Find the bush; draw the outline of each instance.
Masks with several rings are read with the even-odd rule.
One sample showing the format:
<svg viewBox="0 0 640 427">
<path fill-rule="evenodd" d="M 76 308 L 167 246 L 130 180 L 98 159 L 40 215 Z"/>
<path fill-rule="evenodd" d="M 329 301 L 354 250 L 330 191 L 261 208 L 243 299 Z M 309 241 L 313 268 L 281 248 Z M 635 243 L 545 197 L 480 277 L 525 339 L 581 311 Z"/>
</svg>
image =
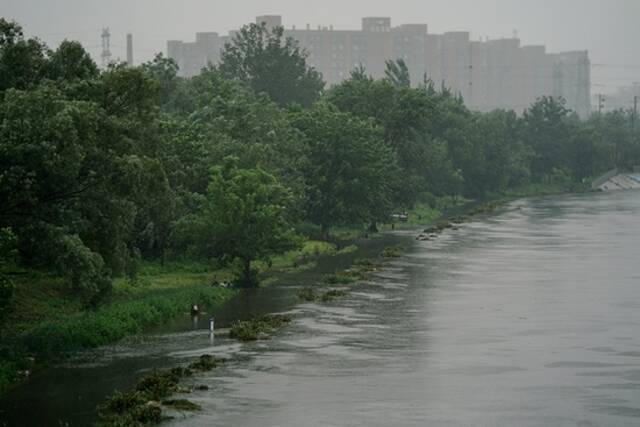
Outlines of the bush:
<svg viewBox="0 0 640 427">
<path fill-rule="evenodd" d="M 90 250 L 77 235 L 61 235 L 59 238 L 59 244 L 55 251 L 59 251 L 56 260 L 57 267 L 62 274 L 69 278 L 74 292 L 84 300 L 88 304 L 95 306 L 106 295 L 111 291 L 111 278 L 101 255 Z"/>
</svg>

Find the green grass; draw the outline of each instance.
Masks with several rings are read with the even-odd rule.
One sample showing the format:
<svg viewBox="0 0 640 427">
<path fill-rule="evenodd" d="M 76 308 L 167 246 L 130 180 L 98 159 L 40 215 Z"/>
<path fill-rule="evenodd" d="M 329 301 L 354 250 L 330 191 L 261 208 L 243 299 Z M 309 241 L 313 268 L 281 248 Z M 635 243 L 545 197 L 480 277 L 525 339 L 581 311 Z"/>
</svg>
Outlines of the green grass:
<svg viewBox="0 0 640 427">
<path fill-rule="evenodd" d="M 81 303 L 69 293 L 68 289 L 59 278 L 31 271 L 14 279 L 17 285 L 11 312 L 1 331 L 0 354 L 0 395 L 14 382 L 20 379 L 19 371 L 35 369 L 72 351 L 94 348 L 114 342 L 126 336 L 138 333 L 176 317 L 188 313 L 192 303 L 197 303 L 209 311 L 235 294 L 235 290 L 208 286 L 214 280 L 226 280 L 230 273 L 226 271 L 211 272 L 207 265 L 195 263 L 172 263 L 163 266 L 149 263 L 143 265 L 136 280 L 115 279 L 112 296 L 95 311 L 86 311 Z M 30 358 L 35 358 L 36 364 L 30 362 Z"/>
<path fill-rule="evenodd" d="M 161 293 L 131 300 L 119 301 L 106 305 L 94 312 L 88 312 L 40 323 L 22 337 L 21 342 L 29 353 L 47 357 L 64 352 L 98 347 L 118 340 L 128 335 L 139 333 L 152 326 L 164 323 L 169 319 L 189 312 L 190 305 L 195 302 L 206 308 L 213 308 L 235 293 L 231 290 L 200 285 L 167 290 Z"/>
<path fill-rule="evenodd" d="M 258 269 L 259 273 L 264 274 L 278 271 L 282 272 L 291 271 L 298 271 L 315 267 L 315 259 L 320 256 L 330 255 L 335 255 L 339 253 L 335 244 L 328 242 L 310 240 L 305 241 L 300 249 L 287 252 L 284 254 L 273 257 L 270 266 L 264 262 L 255 262 L 254 267 Z"/>
<path fill-rule="evenodd" d="M 128 335 L 139 333 L 150 327 L 161 324 L 172 318 L 188 312 L 190 305 L 195 302 L 209 308 L 231 297 L 235 291 L 209 286 L 212 282 L 231 282 L 234 277 L 232 268 L 220 268 L 207 263 L 191 261 L 177 261 L 164 263 L 143 262 L 135 279 L 118 278 L 113 281 L 113 291 L 106 302 L 95 311 L 86 311 L 81 302 L 71 294 L 68 287 L 60 277 L 35 271 L 20 271 L 13 279 L 16 285 L 12 308 L 0 332 L 0 393 L 19 377 L 18 370 L 33 369 L 32 365 L 23 361 L 34 355 L 39 363 L 62 356 L 67 352 L 97 347 L 114 342 Z M 306 241 L 300 249 L 275 257 L 271 264 L 257 262 L 255 266 L 260 271 L 264 283 L 269 281 L 269 274 L 278 271 L 290 271 L 313 267 L 318 256 L 332 255 L 357 250 L 354 245 L 338 251 L 335 244 L 321 241 Z"/>
</svg>

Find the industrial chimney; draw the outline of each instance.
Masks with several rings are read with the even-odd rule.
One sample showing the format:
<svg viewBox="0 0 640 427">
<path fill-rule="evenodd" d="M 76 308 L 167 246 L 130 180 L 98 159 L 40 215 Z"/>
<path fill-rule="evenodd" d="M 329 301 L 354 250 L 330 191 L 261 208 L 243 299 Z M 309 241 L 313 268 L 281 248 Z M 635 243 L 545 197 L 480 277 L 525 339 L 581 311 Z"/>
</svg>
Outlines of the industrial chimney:
<svg viewBox="0 0 640 427">
<path fill-rule="evenodd" d="M 133 38 L 131 33 L 127 33 L 127 62 L 128 66 L 133 67 Z"/>
</svg>

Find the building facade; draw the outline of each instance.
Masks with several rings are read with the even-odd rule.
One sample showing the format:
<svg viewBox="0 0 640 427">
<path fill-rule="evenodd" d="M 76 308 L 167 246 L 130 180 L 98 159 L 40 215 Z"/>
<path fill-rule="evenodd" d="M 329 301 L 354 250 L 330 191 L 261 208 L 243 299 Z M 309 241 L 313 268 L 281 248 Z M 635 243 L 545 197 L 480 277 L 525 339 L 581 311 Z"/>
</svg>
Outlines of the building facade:
<svg viewBox="0 0 640 427">
<path fill-rule="evenodd" d="M 392 27 L 390 17 L 365 17 L 360 30 L 334 30 L 332 26 L 312 28 L 308 25 L 303 29 L 285 29 L 285 36 L 295 38 L 308 53 L 307 63 L 320 72 L 328 85 L 336 84 L 348 78 L 351 71 L 361 66 L 374 78 L 384 78 L 385 61 L 403 59 L 408 67 L 413 85 L 419 85 L 429 78 L 438 86 L 443 85 L 462 96 L 469 108 L 480 111 L 489 111 L 495 109 L 511 109 L 520 113 L 541 96 L 563 97 L 567 102 L 567 107 L 584 119 L 591 114 L 590 71 L 591 67 L 587 51 L 568 52 L 553 54 L 547 53 L 545 46 L 522 46 L 517 37 L 497 40 L 472 41 L 468 32 L 447 32 L 443 34 L 429 34 L 427 24 L 408 24 Z M 211 32 L 196 34 L 196 42 L 168 41 L 168 56 L 177 62 L 182 76 L 194 76 L 209 63 L 216 64 L 220 59 L 220 52 L 235 33 L 224 36 Z M 282 18 L 276 15 L 257 16 L 256 23 L 265 23 L 268 28 L 282 26 Z"/>
</svg>

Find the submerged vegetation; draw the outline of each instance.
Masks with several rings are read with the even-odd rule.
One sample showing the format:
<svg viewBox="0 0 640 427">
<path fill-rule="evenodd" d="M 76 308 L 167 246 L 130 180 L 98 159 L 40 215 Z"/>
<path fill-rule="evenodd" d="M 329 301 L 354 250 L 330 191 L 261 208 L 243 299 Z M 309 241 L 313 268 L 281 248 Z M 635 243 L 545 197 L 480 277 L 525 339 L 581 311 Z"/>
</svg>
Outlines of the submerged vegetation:
<svg viewBox="0 0 640 427">
<path fill-rule="evenodd" d="M 250 320 L 242 321 L 236 321 L 232 323 L 230 328 L 229 337 L 243 341 L 254 341 L 262 339 L 268 339 L 270 335 L 287 324 L 291 323 L 292 317 L 289 315 L 275 314 L 277 315 L 267 315 Z"/>
<path fill-rule="evenodd" d="M 339 289 L 332 289 L 324 291 L 317 292 L 314 288 L 309 287 L 301 289 L 298 293 L 298 297 L 302 300 L 308 302 L 321 302 L 325 303 L 332 302 L 338 299 L 344 298 L 349 296 L 349 292 L 345 290 Z"/>
<path fill-rule="evenodd" d="M 405 248 L 401 246 L 391 246 L 384 248 L 384 249 L 380 255 L 384 258 L 397 258 L 401 256 L 402 256 L 403 252 L 404 252 Z"/>
<path fill-rule="evenodd" d="M 163 412 L 165 408 L 178 411 L 200 411 L 200 406 L 186 399 L 179 399 L 169 398 L 172 394 L 181 393 L 189 393 L 196 391 L 208 390 L 207 386 L 194 386 L 190 388 L 180 387 L 179 383 L 183 378 L 192 376 L 195 371 L 210 371 L 226 361 L 211 355 L 203 355 L 187 367 L 180 367 L 169 370 L 156 371 L 141 378 L 132 390 L 125 392 L 116 391 L 101 408 L 101 425 L 108 427 L 130 427 L 151 425 L 159 423 L 164 419 Z"/>
</svg>

